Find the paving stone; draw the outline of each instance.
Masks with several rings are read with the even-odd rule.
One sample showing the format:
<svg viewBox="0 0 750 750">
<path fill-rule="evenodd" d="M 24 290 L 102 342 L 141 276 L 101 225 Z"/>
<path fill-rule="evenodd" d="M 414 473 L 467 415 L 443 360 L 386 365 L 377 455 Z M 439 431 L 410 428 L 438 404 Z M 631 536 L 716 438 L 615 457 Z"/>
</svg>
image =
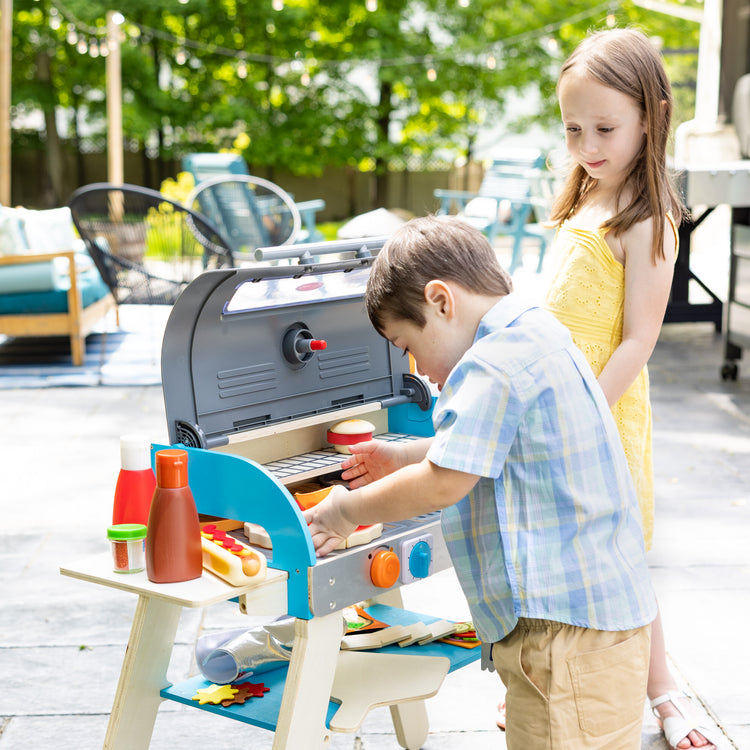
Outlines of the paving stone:
<svg viewBox="0 0 750 750">
<path fill-rule="evenodd" d="M 108 550 L 105 534 L 119 463 L 119 435 L 135 430 L 166 443 L 163 399 L 160 387 L 57 389 L 0 393 L 0 452 L 4 462 L 3 489 L 0 495 L 0 584 L 4 593 L 0 617 L 0 669 L 5 685 L 0 700 L 0 749 L 96 750 L 102 745 L 137 598 L 59 575 L 60 564 Z M 657 504 L 654 544 L 648 557 L 663 616 L 668 649 L 677 679 L 709 721 L 716 721 L 731 740 L 733 750 L 750 750 L 750 653 L 744 641 L 750 613 L 750 397 L 750 368 L 735 382 L 720 381 L 723 343 L 709 324 L 665 325 L 650 364 L 654 418 L 654 457 Z M 431 729 L 425 750 L 480 750 L 505 747 L 504 735 L 493 727 L 495 706 L 504 693 L 498 677 L 471 666 L 449 676 L 439 694 L 427 702 Z M 151 750 L 209 746 L 200 738 L 211 737 L 211 748 L 271 749 L 272 733 L 166 701 L 159 710 Z M 176 681 L 196 673 L 193 647 L 200 634 L 241 627 L 259 619 L 243 617 L 231 601 L 205 610 L 185 610 L 181 616 L 169 676 Z M 402 589 L 406 606 L 419 613 L 468 620 L 468 610 L 452 570 Z M 375 709 L 356 735 L 333 735 L 332 750 L 390 750 L 397 746 L 388 709 Z M 666 745 L 651 713 L 646 708 L 641 750 L 665 750 Z M 36 471 L 41 450 L 50 457 L 48 472 Z"/>
</svg>

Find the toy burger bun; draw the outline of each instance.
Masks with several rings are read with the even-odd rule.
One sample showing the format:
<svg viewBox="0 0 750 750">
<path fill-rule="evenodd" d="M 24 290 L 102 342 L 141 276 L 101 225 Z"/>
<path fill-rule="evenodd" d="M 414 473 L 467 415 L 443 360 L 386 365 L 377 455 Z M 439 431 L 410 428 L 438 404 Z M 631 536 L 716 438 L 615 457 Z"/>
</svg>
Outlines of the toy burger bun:
<svg viewBox="0 0 750 750">
<path fill-rule="evenodd" d="M 375 427 L 372 423 L 359 419 L 350 419 L 339 422 L 330 427 L 326 434 L 327 441 L 331 443 L 337 452 L 350 454 L 349 446 L 362 442 L 371 441 Z"/>
</svg>

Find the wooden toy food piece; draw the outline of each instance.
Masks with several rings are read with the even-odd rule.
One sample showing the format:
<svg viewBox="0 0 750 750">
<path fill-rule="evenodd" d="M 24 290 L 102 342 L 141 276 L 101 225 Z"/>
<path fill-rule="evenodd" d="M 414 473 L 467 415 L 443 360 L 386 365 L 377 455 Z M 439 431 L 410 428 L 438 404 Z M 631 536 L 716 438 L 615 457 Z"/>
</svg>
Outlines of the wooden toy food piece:
<svg viewBox="0 0 750 750">
<path fill-rule="evenodd" d="M 303 492 L 298 491 L 294 492 L 294 498 L 301 510 L 306 510 L 316 505 L 326 498 L 333 487 L 324 487 L 315 490 Z"/>
<path fill-rule="evenodd" d="M 360 526 L 336 547 L 337 550 L 347 549 L 359 545 L 365 544 L 381 536 L 383 531 L 383 523 L 379 523 L 371 525 Z M 323 500 L 333 487 L 325 487 L 307 492 L 295 492 L 294 497 L 301 510 L 307 510 Z M 244 526 L 245 535 L 251 544 L 267 549 L 273 548 L 270 537 L 264 528 L 256 524 L 246 522 Z"/>
<path fill-rule="evenodd" d="M 343 549 L 367 543 L 382 535 L 383 525 L 379 523 L 371 525 L 360 526 L 334 549 Z M 333 488 L 329 486 L 310 492 L 295 492 L 294 497 L 300 509 L 306 510 L 314 506 L 323 500 L 330 492 Z M 351 421 L 363 421 L 361 420 L 348 420 Z"/>
<path fill-rule="evenodd" d="M 203 557 L 203 567 L 218 576 L 232 585 L 238 586 L 259 581 L 264 579 L 267 571 L 267 564 L 265 556 L 213 526 L 209 524 L 204 526 L 201 532 L 201 541 Z"/>
<path fill-rule="evenodd" d="M 371 440 L 375 429 L 374 425 L 367 421 L 359 419 L 349 419 L 337 423 L 330 427 L 326 434 L 327 441 L 331 443 L 336 451 L 341 453 L 348 454 L 351 452 L 348 446 Z"/>
<path fill-rule="evenodd" d="M 366 544 L 382 535 L 383 529 L 383 525 L 379 523 L 368 526 L 362 526 L 357 529 L 336 547 L 337 550 L 348 549 L 359 545 Z M 269 535 L 263 527 L 246 521 L 244 532 L 250 544 L 266 549 L 272 549 L 272 543 Z"/>
<path fill-rule="evenodd" d="M 207 703 L 217 705 L 226 699 L 230 699 L 237 694 L 238 689 L 230 685 L 221 685 L 211 684 L 204 688 L 197 689 L 196 694 L 191 699 L 197 701 L 202 705 Z"/>
</svg>

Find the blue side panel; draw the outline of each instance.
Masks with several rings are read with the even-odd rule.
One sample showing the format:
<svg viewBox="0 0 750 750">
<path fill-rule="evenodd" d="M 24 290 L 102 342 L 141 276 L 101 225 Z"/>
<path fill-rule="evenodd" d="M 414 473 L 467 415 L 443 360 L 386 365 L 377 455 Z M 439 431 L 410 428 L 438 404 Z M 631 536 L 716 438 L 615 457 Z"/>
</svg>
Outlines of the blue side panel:
<svg viewBox="0 0 750 750">
<path fill-rule="evenodd" d="M 209 703 L 201 704 L 192 698 L 197 695 L 197 690 L 208 688 L 211 684 L 200 675 L 162 690 L 160 695 L 164 698 L 268 730 L 275 731 L 278 721 L 287 674 L 287 666 L 249 677 L 240 682 L 261 683 L 270 690 L 261 697 L 252 697 L 243 704 L 235 704 L 226 707 Z M 326 717 L 327 727 L 338 708 L 337 703 L 330 700 Z"/>
<path fill-rule="evenodd" d="M 271 566 L 288 572 L 288 614 L 303 619 L 310 619 L 307 576 L 308 568 L 316 563 L 315 551 L 303 517 L 294 499 L 282 484 L 254 461 L 235 455 L 176 445 L 188 452 L 188 481 L 199 513 L 255 523 L 265 528 L 271 537 L 273 548 Z M 152 463 L 156 451 L 170 447 L 153 445 L 152 450 Z"/>
<path fill-rule="evenodd" d="M 417 404 L 411 403 L 389 407 L 388 412 L 388 428 L 390 432 L 413 435 L 421 437 L 432 437 L 434 433 L 432 421 L 432 408 L 424 412 Z M 433 407 L 437 399 L 433 398 Z"/>
</svg>

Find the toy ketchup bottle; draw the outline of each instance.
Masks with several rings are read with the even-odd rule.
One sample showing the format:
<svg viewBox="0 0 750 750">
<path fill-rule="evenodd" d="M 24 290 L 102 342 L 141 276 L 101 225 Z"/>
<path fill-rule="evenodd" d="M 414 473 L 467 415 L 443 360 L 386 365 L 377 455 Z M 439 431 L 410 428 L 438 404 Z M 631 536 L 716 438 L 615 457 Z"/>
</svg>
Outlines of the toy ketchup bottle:
<svg viewBox="0 0 750 750">
<path fill-rule="evenodd" d="M 121 467 L 116 484 L 114 499 L 112 525 L 133 523 L 147 525 L 151 502 L 156 485 L 156 480 L 151 465 L 150 440 L 136 435 L 125 435 L 120 438 Z"/>
<path fill-rule="evenodd" d="M 155 452 L 156 486 L 150 508 L 146 541 L 146 568 L 148 580 L 157 583 L 171 583 L 191 580 L 202 576 L 202 550 L 199 521 L 194 499 L 188 484 L 188 453 L 181 449 L 166 449 Z"/>
</svg>

